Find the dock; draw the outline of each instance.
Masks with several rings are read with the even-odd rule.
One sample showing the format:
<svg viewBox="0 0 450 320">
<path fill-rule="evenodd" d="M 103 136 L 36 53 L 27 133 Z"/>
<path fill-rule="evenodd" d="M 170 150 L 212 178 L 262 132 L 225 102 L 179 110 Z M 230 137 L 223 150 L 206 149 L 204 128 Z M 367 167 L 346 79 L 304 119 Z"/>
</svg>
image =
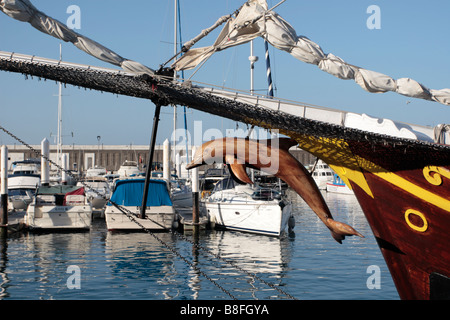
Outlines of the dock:
<svg viewBox="0 0 450 320">
<path fill-rule="evenodd" d="M 24 211 L 9 211 L 8 214 L 8 221 L 6 225 L 7 233 L 9 234 L 19 232 L 24 230 L 25 228 L 24 219 L 26 212 Z M 2 213 L 3 209 L 0 209 L 0 213 Z"/>
</svg>

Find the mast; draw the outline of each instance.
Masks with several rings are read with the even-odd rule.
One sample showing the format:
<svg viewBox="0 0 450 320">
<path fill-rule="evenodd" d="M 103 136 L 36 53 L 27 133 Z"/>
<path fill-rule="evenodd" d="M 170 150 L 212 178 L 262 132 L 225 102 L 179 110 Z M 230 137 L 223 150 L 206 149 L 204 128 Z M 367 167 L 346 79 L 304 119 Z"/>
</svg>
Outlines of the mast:
<svg viewBox="0 0 450 320">
<path fill-rule="evenodd" d="M 254 64 L 258 61 L 258 57 L 256 56 L 254 56 L 253 47 L 253 39 L 250 43 L 250 54 L 249 58 L 250 64 L 250 89 L 251 95 L 254 95 Z"/>
<path fill-rule="evenodd" d="M 178 0 L 174 0 L 174 51 L 174 55 L 178 54 L 177 53 L 178 33 Z M 176 155 L 176 140 L 177 118 L 177 107 L 174 103 L 173 108 L 174 106 L 173 125 L 173 155 L 172 160 L 173 158 L 173 163 L 175 163 Z M 177 77 L 177 73 L 178 72 L 174 71 L 174 80 L 176 81 Z"/>
<path fill-rule="evenodd" d="M 250 64 L 250 94 L 254 96 L 254 66 L 257 61 L 258 61 L 258 57 L 254 55 L 253 41 L 254 40 L 250 41 L 250 54 L 249 58 Z M 250 169 L 251 177 L 251 179 L 254 183 L 255 179 L 255 176 L 254 169 Z M 249 131 L 248 136 L 251 139 L 254 127 L 253 125 Z M 251 186 L 255 188 L 255 185 Z"/>
<path fill-rule="evenodd" d="M 175 0 L 175 38 L 174 55 L 178 54 L 177 53 L 177 44 L 179 39 L 180 46 L 180 50 L 182 50 L 183 44 L 181 33 L 181 18 L 179 0 Z M 190 162 L 189 161 L 189 144 L 187 130 L 187 109 L 184 105 L 184 127 L 185 133 L 186 163 Z M 181 75 L 182 80 L 180 81 L 184 81 L 184 71 L 181 71 L 182 77 Z M 190 171 L 187 171 L 188 178 L 190 178 Z M 181 172 L 177 172 L 177 173 L 180 178 Z M 174 128 L 176 125 L 176 119 L 174 121 Z M 177 74 L 175 73 L 174 77 L 176 80 Z M 175 119 L 177 115 L 175 113 Z M 175 108 L 176 111 L 176 105 Z M 178 30 L 178 35 L 177 33 Z M 176 158 L 176 153 L 175 156 Z"/>
<path fill-rule="evenodd" d="M 60 168 L 61 166 L 62 146 L 62 84 L 60 81 L 59 83 L 58 105 L 58 115 L 57 136 L 57 163 Z M 60 61 L 62 61 L 62 46 L 60 42 Z"/>
</svg>

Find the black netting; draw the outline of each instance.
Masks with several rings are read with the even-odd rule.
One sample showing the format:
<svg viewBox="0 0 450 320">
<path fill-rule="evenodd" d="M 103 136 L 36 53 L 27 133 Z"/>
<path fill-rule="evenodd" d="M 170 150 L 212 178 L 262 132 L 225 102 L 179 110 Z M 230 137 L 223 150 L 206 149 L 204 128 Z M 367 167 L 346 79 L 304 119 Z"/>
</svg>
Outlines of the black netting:
<svg viewBox="0 0 450 320">
<path fill-rule="evenodd" d="M 303 118 L 289 114 L 243 103 L 212 95 L 195 87 L 191 87 L 165 80 L 163 77 L 146 75 L 133 75 L 117 73 L 60 65 L 50 65 L 6 59 L 0 59 L 0 70 L 14 72 L 41 78 L 49 79 L 80 87 L 123 95 L 131 96 L 151 100 L 154 104 L 167 105 L 181 105 L 229 119 L 246 123 L 269 129 L 278 129 L 282 132 L 291 136 L 305 135 L 318 138 L 326 138 L 343 139 L 351 144 L 353 153 L 367 157 L 369 153 L 380 160 L 386 157 L 388 151 L 390 155 L 389 163 L 397 163 L 403 166 L 415 167 L 425 165 L 450 165 L 450 147 L 436 144 L 407 139 L 397 138 Z"/>
</svg>

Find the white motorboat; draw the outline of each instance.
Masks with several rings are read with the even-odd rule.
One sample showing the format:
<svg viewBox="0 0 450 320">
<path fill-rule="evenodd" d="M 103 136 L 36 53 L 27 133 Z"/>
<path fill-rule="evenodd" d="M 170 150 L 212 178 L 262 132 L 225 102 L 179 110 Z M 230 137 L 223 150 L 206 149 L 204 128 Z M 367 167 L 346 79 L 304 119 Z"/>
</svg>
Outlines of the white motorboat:
<svg viewBox="0 0 450 320">
<path fill-rule="evenodd" d="M 144 173 L 140 170 L 136 161 L 130 161 L 126 160 L 120 167 L 117 173 L 120 177 L 129 177 L 138 176 Z"/>
<path fill-rule="evenodd" d="M 327 185 L 327 189 L 326 187 L 327 192 L 334 193 L 345 194 L 354 195 L 354 191 L 350 189 L 337 174 L 334 174 L 334 178 L 332 182 L 328 182 Z"/>
<path fill-rule="evenodd" d="M 94 166 L 93 168 L 90 168 L 87 170 L 86 171 L 85 177 L 102 177 L 106 175 L 107 173 L 107 172 L 106 168 L 98 166 Z"/>
<path fill-rule="evenodd" d="M 213 226 L 233 230 L 275 236 L 279 236 L 283 233 L 287 226 L 292 214 L 292 204 L 277 191 L 274 189 L 269 189 L 253 188 L 248 185 L 236 185 L 234 181 L 230 178 L 226 178 L 217 183 L 210 197 L 202 201 L 202 209 L 205 210 Z"/>
<path fill-rule="evenodd" d="M 88 200 L 91 204 L 94 209 L 99 210 L 104 208 L 111 195 L 111 190 L 108 181 L 105 177 L 97 176 L 90 176 L 77 183 L 77 186 L 81 187 L 86 186 L 85 190 L 86 196 Z"/>
<path fill-rule="evenodd" d="M 113 193 L 111 197 L 111 201 L 107 206 L 105 210 L 105 217 L 108 230 L 143 230 L 143 228 L 150 230 L 158 230 L 165 231 L 171 229 L 175 220 L 175 212 L 169 190 L 168 184 L 165 180 L 159 179 L 150 179 L 149 183 L 147 203 L 144 219 L 140 217 L 145 180 L 141 178 L 129 178 L 127 179 L 119 179 L 115 181 Z M 131 215 L 134 221 L 127 216 Z M 121 210 L 115 206 L 120 206 Z"/>
<path fill-rule="evenodd" d="M 41 186 L 37 191 L 33 201 L 28 207 L 24 220 L 27 227 L 34 230 L 60 229 L 63 230 L 71 229 L 76 230 L 87 230 L 91 227 L 92 217 L 92 208 L 87 199 L 83 188 L 65 185 L 59 185 L 57 186 Z"/>
<path fill-rule="evenodd" d="M 12 163 L 12 174 L 8 176 L 8 186 L 9 206 L 11 210 L 26 210 L 28 206 L 32 201 L 37 187 L 39 187 L 41 179 L 40 174 L 40 160 L 36 160 L 30 159 L 31 160 L 16 161 Z"/>
<path fill-rule="evenodd" d="M 333 182 L 334 172 L 326 163 L 319 159 L 314 167 L 312 171 L 312 176 L 317 185 L 320 190 L 326 190 L 328 181 L 329 182 Z"/>
</svg>

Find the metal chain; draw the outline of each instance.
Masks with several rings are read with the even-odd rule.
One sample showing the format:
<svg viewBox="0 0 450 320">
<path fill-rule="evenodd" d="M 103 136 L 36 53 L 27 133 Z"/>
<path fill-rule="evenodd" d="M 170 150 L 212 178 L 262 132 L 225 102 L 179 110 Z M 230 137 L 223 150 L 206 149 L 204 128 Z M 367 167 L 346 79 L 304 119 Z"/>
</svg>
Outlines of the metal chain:
<svg viewBox="0 0 450 320">
<path fill-rule="evenodd" d="M 83 183 L 83 185 L 94 192 L 110 202 L 114 206 L 145 231 L 149 234 L 161 244 L 185 262 L 191 267 L 202 275 L 208 280 L 234 300 L 238 300 L 233 295 L 205 273 L 199 268 L 162 240 L 158 237 L 152 232 L 148 229 L 143 226 L 140 222 L 136 220 L 133 213 L 110 200 L 105 197 L 94 189 L 87 185 Z M 70 171 L 65 170 L 59 166 L 59 165 L 52 161 L 46 156 L 42 154 L 37 150 L 0 125 L 0 130 L 1 130 L 25 146 L 38 156 L 42 157 L 51 164 L 55 165 L 58 169 L 63 170 L 73 178 L 75 178 Z"/>
<path fill-rule="evenodd" d="M 221 290 L 234 300 L 238 300 L 231 293 L 210 277 L 198 267 L 165 242 L 144 226 L 140 222 L 136 220 L 134 216 L 126 213 L 126 209 L 119 206 L 111 201 L 112 204 L 128 217 L 131 221 L 135 223 L 156 240 L 162 245 L 174 254 L 181 259 L 197 272 L 199 273 L 212 283 Z"/>
<path fill-rule="evenodd" d="M 256 274 L 244 269 L 236 264 L 235 262 L 224 258 L 201 245 L 189 239 L 181 233 L 175 232 L 175 235 L 184 240 L 190 243 L 198 249 L 200 249 L 206 252 L 217 259 L 222 261 L 236 269 L 246 274 L 251 277 L 260 281 L 271 288 L 277 291 L 293 300 L 299 300 L 294 297 L 288 293 L 284 291 L 277 286 L 272 283 L 268 282 L 260 277 Z"/>
<path fill-rule="evenodd" d="M 121 206 L 106 197 L 80 180 L 80 182 L 83 186 L 110 203 L 122 213 L 126 215 L 132 222 L 136 223 L 139 227 L 150 235 L 165 247 L 185 262 L 191 267 L 202 275 L 234 300 L 238 300 L 233 295 L 196 266 L 174 249 L 167 244 L 139 222 L 136 218 L 136 214 Z M 202 250 L 219 260 L 246 274 L 251 277 L 260 281 L 271 288 L 290 298 L 290 299 L 297 300 L 296 298 L 271 283 L 266 281 L 254 273 L 248 271 L 238 266 L 235 262 L 228 260 L 213 252 L 209 249 L 191 240 L 182 234 L 174 230 L 173 234 L 174 234 L 181 239 L 188 242 L 198 249 Z M 1 130 L 32 151 L 37 156 L 42 157 L 47 161 L 59 169 L 66 172 L 70 176 L 75 179 L 77 178 L 69 171 L 64 169 L 27 143 L 2 126 L 0 124 L 0 130 Z M 167 230 L 165 227 L 148 217 L 146 218 Z"/>
</svg>

